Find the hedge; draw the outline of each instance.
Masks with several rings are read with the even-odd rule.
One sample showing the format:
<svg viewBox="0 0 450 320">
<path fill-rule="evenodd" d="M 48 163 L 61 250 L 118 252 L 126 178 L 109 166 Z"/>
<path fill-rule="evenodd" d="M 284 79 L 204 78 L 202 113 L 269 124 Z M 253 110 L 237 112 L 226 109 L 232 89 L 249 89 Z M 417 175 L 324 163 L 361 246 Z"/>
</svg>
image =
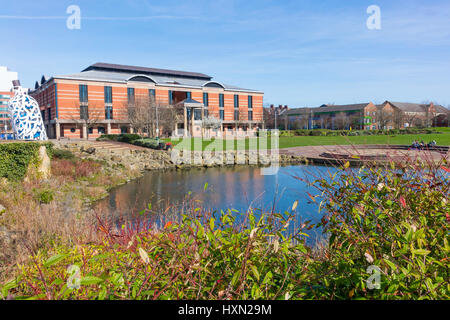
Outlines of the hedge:
<svg viewBox="0 0 450 320">
<path fill-rule="evenodd" d="M 51 159 L 53 152 L 53 143 L 43 143 L 33 142 L 23 143 L 16 142 L 14 143 L 4 143 L 0 144 L 0 176 L 8 179 L 9 180 L 19 180 L 23 179 L 27 172 L 28 168 L 31 163 L 36 164 L 38 163 L 38 157 L 39 147 L 43 145 L 47 148 L 47 153 Z"/>
<path fill-rule="evenodd" d="M 116 135 L 112 134 L 104 134 L 98 138 L 97 137 L 97 141 L 108 141 L 108 140 L 121 142 L 130 143 L 135 140 L 140 139 L 141 139 L 141 136 L 137 134 L 134 134 L 127 133 L 123 134 L 120 134 Z"/>
</svg>

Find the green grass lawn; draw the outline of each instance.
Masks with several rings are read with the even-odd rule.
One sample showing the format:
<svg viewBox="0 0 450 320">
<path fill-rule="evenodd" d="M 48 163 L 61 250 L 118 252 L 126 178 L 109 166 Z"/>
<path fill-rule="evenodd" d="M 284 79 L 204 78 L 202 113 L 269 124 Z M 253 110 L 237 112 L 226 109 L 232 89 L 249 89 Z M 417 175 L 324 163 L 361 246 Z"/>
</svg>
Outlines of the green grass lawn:
<svg viewBox="0 0 450 320">
<path fill-rule="evenodd" d="M 415 140 L 420 141 L 422 140 L 426 143 L 435 140 L 439 146 L 450 146 L 450 128 L 442 128 L 442 134 L 416 134 L 394 135 L 353 136 L 303 136 L 279 137 L 279 149 L 285 148 L 301 146 L 339 145 L 385 144 L 410 145 Z M 191 143 L 191 148 L 195 150 L 200 150 L 200 144 L 203 150 L 208 146 L 213 147 L 212 143 L 222 143 L 225 150 L 226 140 L 203 140 L 199 138 L 186 138 L 183 143 Z M 234 149 L 249 149 L 249 143 L 256 144 L 257 138 L 247 139 L 240 141 L 238 146 L 238 141 L 232 141 L 234 144 Z M 183 148 L 180 144 L 181 140 L 172 142 L 176 148 Z M 267 138 L 267 147 L 271 149 L 271 139 Z M 165 139 L 166 142 L 172 141 L 169 139 Z"/>
</svg>

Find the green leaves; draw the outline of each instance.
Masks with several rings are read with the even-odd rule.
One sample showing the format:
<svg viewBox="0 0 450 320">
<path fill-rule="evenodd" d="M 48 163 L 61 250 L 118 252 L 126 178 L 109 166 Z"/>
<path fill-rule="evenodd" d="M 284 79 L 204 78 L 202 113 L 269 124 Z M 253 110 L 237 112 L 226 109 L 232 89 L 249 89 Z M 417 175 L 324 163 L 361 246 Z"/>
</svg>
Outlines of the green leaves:
<svg viewBox="0 0 450 320">
<path fill-rule="evenodd" d="M 67 257 L 67 254 L 57 254 L 53 256 L 46 260 L 45 264 L 44 262 L 44 267 L 48 268 L 49 267 L 55 264 L 56 264 L 62 260 Z"/>
<path fill-rule="evenodd" d="M 81 285 L 95 285 L 100 283 L 103 282 L 103 279 L 93 276 L 85 276 L 87 277 L 82 277 L 80 281 Z"/>
</svg>

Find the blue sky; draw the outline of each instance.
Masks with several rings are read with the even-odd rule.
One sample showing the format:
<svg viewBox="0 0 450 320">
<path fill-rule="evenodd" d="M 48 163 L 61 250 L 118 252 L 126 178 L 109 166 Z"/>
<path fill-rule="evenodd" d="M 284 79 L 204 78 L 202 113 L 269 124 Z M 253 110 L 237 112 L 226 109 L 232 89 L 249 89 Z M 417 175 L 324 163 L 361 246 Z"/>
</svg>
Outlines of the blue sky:
<svg viewBox="0 0 450 320">
<path fill-rule="evenodd" d="M 44 74 L 51 75 L 76 73 L 95 62 L 103 62 L 202 72 L 224 83 L 265 91 L 264 103 L 286 104 L 291 107 L 316 106 L 325 103 L 345 104 L 372 101 L 379 104 L 385 100 L 412 102 L 434 101 L 450 106 L 450 2 L 446 0 L 436 1 L 324 0 L 298 1 L 263 0 L 251 1 L 216 0 L 212 1 L 155 1 L 132 0 L 128 1 L 10 1 L 0 0 L 0 35 L 3 47 L 0 51 L 0 64 L 18 72 L 23 85 L 29 87 Z M 66 27 L 67 7 L 73 3 L 81 8 L 81 30 L 70 30 Z M 381 9 L 381 30 L 368 30 L 366 8 L 371 5 L 378 5 Z"/>
</svg>

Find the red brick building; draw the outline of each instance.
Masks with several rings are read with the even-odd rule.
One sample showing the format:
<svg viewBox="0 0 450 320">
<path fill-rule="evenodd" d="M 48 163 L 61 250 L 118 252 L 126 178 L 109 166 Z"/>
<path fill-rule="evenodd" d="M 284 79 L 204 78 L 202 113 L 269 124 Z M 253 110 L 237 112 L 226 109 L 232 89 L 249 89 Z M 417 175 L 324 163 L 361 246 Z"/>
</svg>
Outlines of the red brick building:
<svg viewBox="0 0 450 320">
<path fill-rule="evenodd" d="M 12 132 L 10 120 L 10 115 L 8 109 L 8 102 L 14 95 L 15 94 L 11 91 L 0 91 L 0 132 L 3 133 L 7 132 L 8 133 Z"/>
<path fill-rule="evenodd" d="M 210 76 L 200 73 L 169 70 L 101 63 L 95 63 L 77 74 L 54 76 L 49 79 L 42 78 L 40 82 L 30 94 L 38 101 L 49 138 L 74 138 L 97 137 L 103 133 L 116 134 L 133 131 L 128 116 L 128 107 L 136 98 L 153 96 L 158 103 L 169 106 L 182 104 L 184 108 L 184 119 L 173 124 L 173 132 L 179 135 L 192 136 L 200 136 L 205 132 L 201 127 L 206 113 L 220 121 L 220 128 L 214 135 L 235 135 L 243 132 L 252 133 L 262 126 L 263 102 L 263 92 L 227 85 L 213 80 Z M 92 126 L 81 121 L 94 110 L 103 116 Z M 201 112 L 194 112 L 197 108 Z"/>
</svg>

